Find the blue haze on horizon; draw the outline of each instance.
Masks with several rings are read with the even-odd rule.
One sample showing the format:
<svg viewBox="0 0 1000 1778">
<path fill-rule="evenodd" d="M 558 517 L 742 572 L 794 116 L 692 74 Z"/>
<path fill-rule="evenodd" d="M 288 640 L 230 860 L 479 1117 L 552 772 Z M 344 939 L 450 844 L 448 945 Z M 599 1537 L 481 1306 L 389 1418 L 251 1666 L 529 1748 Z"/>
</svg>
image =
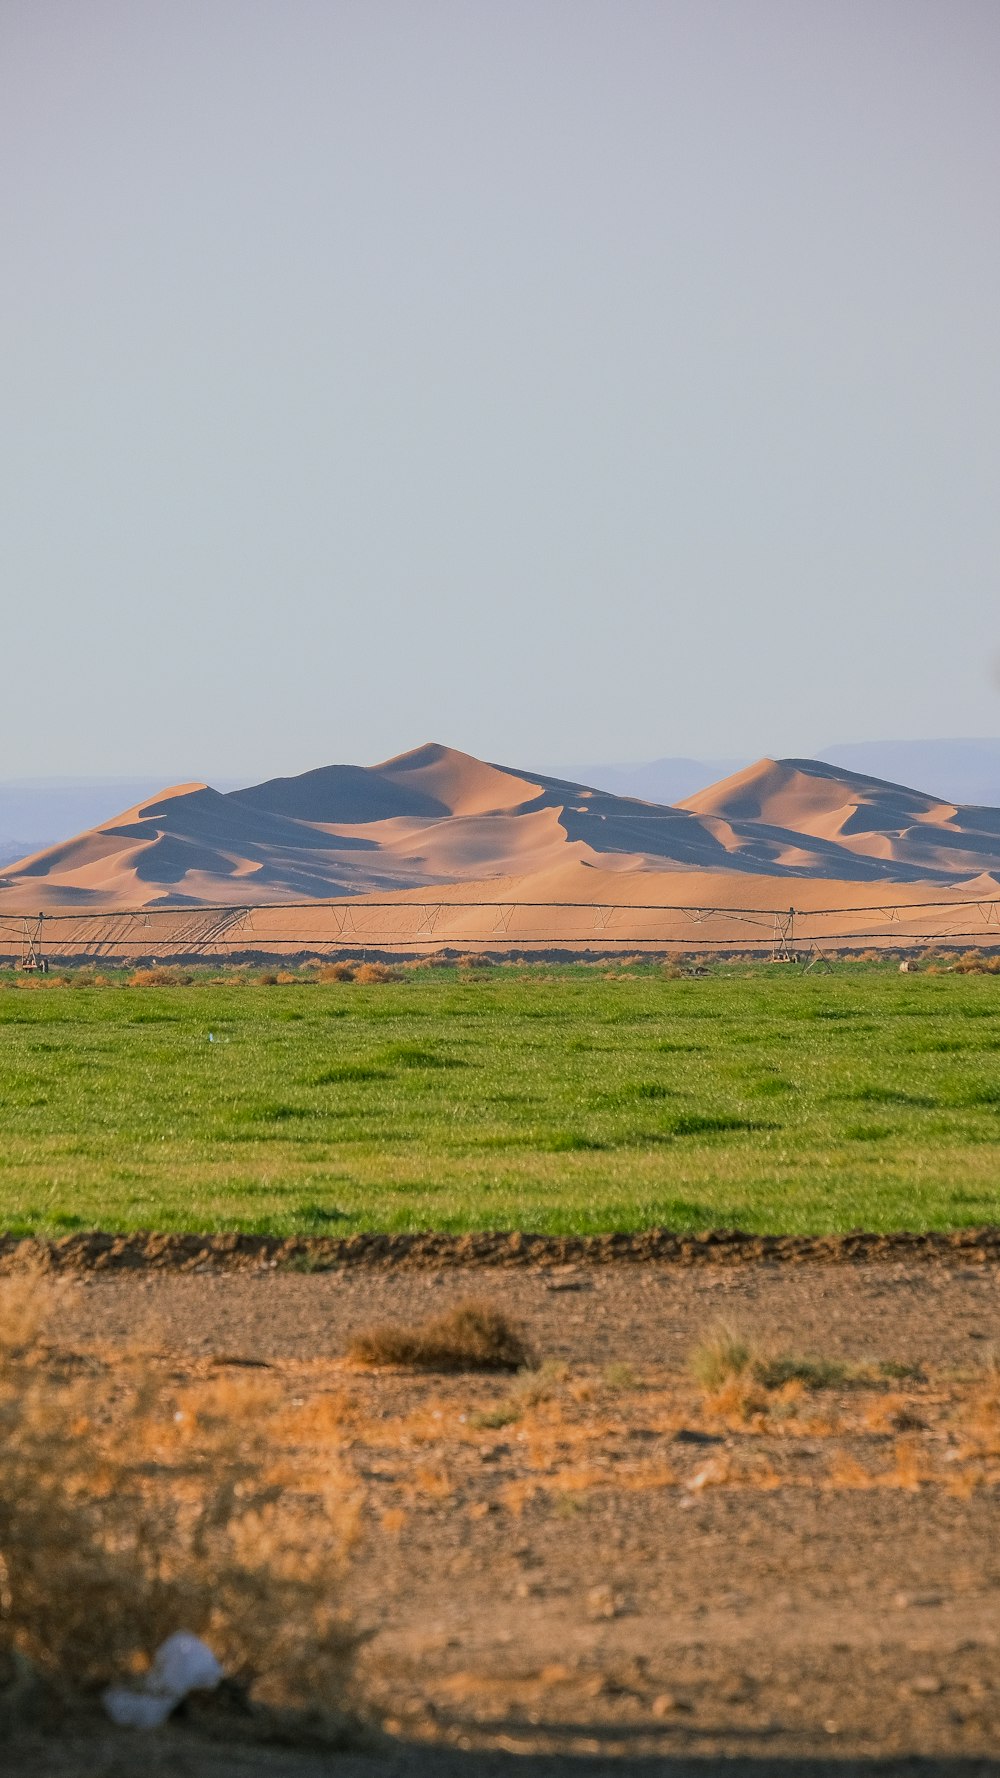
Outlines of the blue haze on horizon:
<svg viewBox="0 0 1000 1778">
<path fill-rule="evenodd" d="M 819 755 L 830 737 L 994 735 L 1000 730 L 1000 9 L 987 0 L 532 0 L 169 0 L 7 0 L 0 8 L 0 211 L 6 259 L 0 294 L 0 550 L 4 595 L 0 778 L 172 776 L 259 779 L 339 760 L 374 762 L 432 737 L 487 758 L 556 770 L 562 761 Z"/>
</svg>

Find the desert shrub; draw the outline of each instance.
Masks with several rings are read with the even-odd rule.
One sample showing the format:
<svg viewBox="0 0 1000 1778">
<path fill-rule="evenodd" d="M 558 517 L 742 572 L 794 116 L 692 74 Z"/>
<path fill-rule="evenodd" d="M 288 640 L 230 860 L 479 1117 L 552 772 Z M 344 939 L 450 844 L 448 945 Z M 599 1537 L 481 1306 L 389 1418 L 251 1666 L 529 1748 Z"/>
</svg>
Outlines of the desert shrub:
<svg viewBox="0 0 1000 1778">
<path fill-rule="evenodd" d="M 607 1389 L 633 1391 L 642 1389 L 644 1385 L 640 1376 L 630 1364 L 620 1362 L 607 1365 L 603 1373 L 603 1380 Z"/>
<path fill-rule="evenodd" d="M 732 1328 L 726 1324 L 719 1324 L 693 1351 L 690 1358 L 690 1367 L 695 1378 L 707 1388 L 716 1389 L 731 1379 L 743 1376 L 749 1369 L 753 1356 L 749 1344 Z"/>
<path fill-rule="evenodd" d="M 980 973 L 985 960 L 981 951 L 973 948 L 952 958 L 952 968 L 959 973 Z"/>
<path fill-rule="evenodd" d="M 403 979 L 401 972 L 387 965 L 376 962 L 359 964 L 354 973 L 354 981 L 359 984 L 367 984 L 397 982 Z"/>
<path fill-rule="evenodd" d="M 318 978 L 322 983 L 332 982 L 353 981 L 355 976 L 355 968 L 347 962 L 339 961 L 321 965 L 318 972 Z"/>
<path fill-rule="evenodd" d="M 779 1389 L 791 1381 L 801 1383 L 805 1388 L 820 1389 L 844 1383 L 848 1379 L 849 1369 L 843 1362 L 786 1354 L 779 1354 L 772 1357 L 759 1357 L 751 1366 L 754 1378 L 766 1389 Z"/>
<path fill-rule="evenodd" d="M 768 1353 L 755 1346 L 728 1324 L 721 1323 L 691 1353 L 690 1367 L 697 1380 L 709 1390 L 717 1390 L 738 1379 L 759 1385 L 765 1390 L 780 1390 L 790 1383 L 797 1383 L 808 1389 L 820 1389 L 845 1383 L 853 1378 L 850 1367 L 838 1361 L 784 1353 Z"/>
<path fill-rule="evenodd" d="M 345 1697 L 354 1639 L 340 1607 L 343 1558 L 351 1538 L 358 1503 L 334 1464 L 319 1496 L 284 1490 L 276 1428 L 281 1402 L 276 1392 L 246 1379 L 205 1384 L 180 1393 L 144 1358 L 67 1372 L 42 1343 L 54 1289 L 36 1275 L 0 1279 L 0 1669 L 20 1659 L 63 1688 L 90 1688 L 146 1667 L 158 1643 L 180 1627 L 205 1636 L 229 1672 L 263 1676 L 261 1702 L 339 1710 Z"/>
<path fill-rule="evenodd" d="M 174 967 L 164 966 L 153 966 L 135 969 L 128 977 L 128 985 L 136 987 L 148 987 L 190 985 L 194 978 L 191 974 Z"/>
<path fill-rule="evenodd" d="M 277 985 L 279 980 L 277 972 L 264 972 L 257 978 L 260 985 Z"/>
<path fill-rule="evenodd" d="M 496 1408 L 480 1411 L 474 1411 L 468 1415 L 468 1425 L 478 1431 L 498 1430 L 518 1422 L 522 1417 L 523 1409 L 513 1400 L 499 1403 Z"/>
<path fill-rule="evenodd" d="M 1000 974 L 1000 957 L 994 954 L 987 955 L 977 948 L 966 952 L 955 959 L 952 968 L 959 974 Z"/>
<path fill-rule="evenodd" d="M 568 1365 L 562 1360 L 548 1359 L 524 1370 L 512 1384 L 509 1399 L 522 1409 L 533 1409 L 555 1398 L 567 1382 L 570 1374 Z"/>
<path fill-rule="evenodd" d="M 366 1365 L 398 1365 L 412 1368 L 445 1371 L 486 1370 L 515 1371 L 534 1364 L 534 1355 L 521 1328 L 494 1305 L 469 1298 L 453 1309 L 409 1329 L 383 1324 L 357 1336 L 350 1345 L 350 1357 Z"/>
</svg>

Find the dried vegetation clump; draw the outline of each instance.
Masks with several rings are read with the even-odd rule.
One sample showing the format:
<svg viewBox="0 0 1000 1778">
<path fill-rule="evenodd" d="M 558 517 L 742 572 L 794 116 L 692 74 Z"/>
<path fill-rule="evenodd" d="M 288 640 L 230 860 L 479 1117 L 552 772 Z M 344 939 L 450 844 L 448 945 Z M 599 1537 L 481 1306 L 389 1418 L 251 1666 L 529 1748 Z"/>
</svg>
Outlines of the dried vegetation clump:
<svg viewBox="0 0 1000 1778">
<path fill-rule="evenodd" d="M 384 1324 L 358 1336 L 351 1344 L 350 1355 L 357 1363 L 376 1366 L 392 1365 L 433 1371 L 515 1371 L 533 1366 L 536 1359 L 522 1329 L 494 1305 L 469 1298 L 453 1309 L 409 1329 Z"/>
<path fill-rule="evenodd" d="M 280 1469 L 280 1398 L 253 1380 L 218 1380 L 179 1391 L 147 1356 L 106 1366 L 48 1349 L 44 1337 L 56 1287 L 33 1272 L 0 1279 L 0 1718 L 28 1672 L 46 1692 L 46 1710 L 147 1667 L 159 1642 L 180 1628 L 202 1635 L 247 1695 L 246 1712 L 318 1709 L 334 1733 L 345 1731 L 344 1702 L 355 1640 L 342 1609 L 343 1565 L 359 1508 L 336 1462 L 292 1493 Z"/>
<path fill-rule="evenodd" d="M 965 952 L 955 959 L 951 967 L 957 974 L 1000 974 L 1000 954 L 993 952 L 988 954 L 976 949 Z"/>
<path fill-rule="evenodd" d="M 186 986 L 193 982 L 193 976 L 176 968 L 164 966 L 154 966 L 135 969 L 128 977 L 128 986 L 139 987 Z"/>
<path fill-rule="evenodd" d="M 779 1390 L 794 1383 L 805 1389 L 818 1390 L 859 1383 L 880 1383 L 891 1377 L 915 1374 L 911 1367 L 888 1365 L 849 1365 L 840 1361 L 767 1349 L 751 1342 L 729 1324 L 723 1323 L 715 1327 L 691 1353 L 690 1368 L 697 1381 L 712 1392 L 739 1382 L 757 1385 L 766 1391 Z"/>
<path fill-rule="evenodd" d="M 373 962 L 360 964 L 355 970 L 354 977 L 355 982 L 362 985 L 396 982 L 404 979 L 400 971 L 382 963 Z"/>
<path fill-rule="evenodd" d="M 342 960 L 320 964 L 316 977 L 321 983 L 352 982 L 362 985 L 398 982 L 405 979 L 403 971 L 379 962 L 352 963 Z"/>
</svg>

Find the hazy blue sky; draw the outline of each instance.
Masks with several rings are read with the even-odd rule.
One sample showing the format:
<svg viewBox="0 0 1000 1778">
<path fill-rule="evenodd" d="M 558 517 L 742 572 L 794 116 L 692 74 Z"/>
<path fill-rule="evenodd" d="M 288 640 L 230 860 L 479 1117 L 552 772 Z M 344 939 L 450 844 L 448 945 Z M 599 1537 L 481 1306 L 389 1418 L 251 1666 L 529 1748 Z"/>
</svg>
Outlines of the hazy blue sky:
<svg viewBox="0 0 1000 1778">
<path fill-rule="evenodd" d="M 431 737 L 512 763 L 810 751 L 829 739 L 1000 733 L 1000 5 L 983 0 L 0 0 L 0 542 L 3 594 L 0 777 L 73 773 L 257 776 L 343 759 L 371 761 Z"/>
</svg>

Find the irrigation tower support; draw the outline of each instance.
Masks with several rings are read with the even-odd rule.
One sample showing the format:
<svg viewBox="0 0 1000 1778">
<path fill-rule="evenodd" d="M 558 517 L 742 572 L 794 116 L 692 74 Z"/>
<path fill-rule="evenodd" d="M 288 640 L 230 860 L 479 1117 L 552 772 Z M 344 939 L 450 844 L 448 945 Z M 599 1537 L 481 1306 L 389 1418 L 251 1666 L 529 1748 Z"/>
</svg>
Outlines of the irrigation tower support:
<svg viewBox="0 0 1000 1778">
<path fill-rule="evenodd" d="M 22 971 L 31 972 L 48 973 L 48 962 L 43 953 L 42 942 L 42 933 L 44 914 L 40 912 L 33 918 L 26 916 L 22 919 L 21 950 L 19 967 Z"/>
<path fill-rule="evenodd" d="M 793 951 L 794 937 L 795 909 L 791 906 L 786 914 L 779 911 L 775 911 L 771 956 L 771 962 L 791 962 L 795 960 Z"/>
</svg>

